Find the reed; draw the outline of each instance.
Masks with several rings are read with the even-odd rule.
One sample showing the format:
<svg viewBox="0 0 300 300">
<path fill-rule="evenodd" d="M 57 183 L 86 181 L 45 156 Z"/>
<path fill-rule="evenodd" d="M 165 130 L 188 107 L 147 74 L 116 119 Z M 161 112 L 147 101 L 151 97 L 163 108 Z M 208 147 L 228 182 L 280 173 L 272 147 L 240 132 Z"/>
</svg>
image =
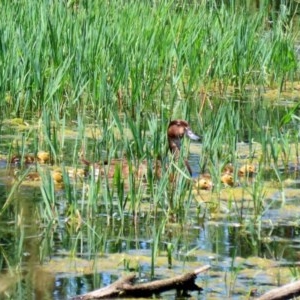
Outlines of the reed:
<svg viewBox="0 0 300 300">
<path fill-rule="evenodd" d="M 38 169 L 38 173 L 40 174 L 42 183 L 41 186 L 41 192 L 44 205 L 44 217 L 49 221 L 47 222 L 51 222 L 56 219 L 57 219 L 58 214 L 57 212 L 57 208 L 55 204 L 56 202 L 56 195 L 54 182 L 49 170 L 42 170 L 39 166 Z"/>
<path fill-rule="evenodd" d="M 166 220 L 159 224 L 159 225 L 154 223 L 152 227 L 152 234 L 151 253 L 151 269 L 150 267 L 151 273 L 151 278 L 154 278 L 155 274 L 156 257 L 158 256 L 159 252 L 159 245 L 161 241 L 161 237 L 165 229 Z"/>
<path fill-rule="evenodd" d="M 200 164 L 201 171 L 206 169 L 207 162 L 212 162 L 214 170 L 219 170 L 224 163 L 225 162 L 232 162 L 233 164 L 236 156 L 237 144 L 243 132 L 240 132 L 241 114 L 242 113 L 238 103 L 234 104 L 235 103 L 222 102 L 211 111 L 209 113 L 212 119 L 213 117 L 215 122 L 210 122 L 209 118 L 204 121 L 209 122 L 203 126 L 205 126 L 204 131 L 202 157 Z"/>
<path fill-rule="evenodd" d="M 231 297 L 234 292 L 235 287 L 236 283 L 239 273 L 242 269 L 242 266 L 238 265 L 238 264 L 236 261 L 236 257 L 237 255 L 236 250 L 233 250 L 232 254 L 231 255 L 231 262 L 229 270 L 229 272 L 226 272 L 225 277 L 225 284 L 226 292 L 228 297 Z"/>
<path fill-rule="evenodd" d="M 0 102 L 1 120 L 15 117 L 30 121 L 30 129 L 12 129 L 18 141 L 17 145 L 5 144 L 3 152 L 11 154 L 17 151 L 23 158 L 28 148 L 35 153 L 42 149 L 51 152 L 52 163 L 62 168 L 64 191 L 58 193 L 50 173 L 40 167 L 42 199 L 40 217 L 46 223 L 45 238 L 41 245 L 41 261 L 51 254 L 52 228 L 54 221 L 60 222 L 57 204 L 62 198 L 67 204 L 69 233 L 74 239 L 64 246 L 72 253 L 95 257 L 106 249 L 110 232 L 105 232 L 104 228 L 114 229 L 114 222 L 119 221 L 119 236 L 113 240 L 116 245 L 122 238 L 128 215 L 137 227 L 139 215 L 146 207 L 150 209 L 146 227 L 151 230 L 151 277 L 155 275 L 156 260 L 161 247 L 165 224 L 170 220 L 181 225 L 186 223 L 193 204 L 191 181 L 183 170 L 183 156 L 176 163 L 167 155 L 166 130 L 170 119 L 179 118 L 194 121 L 203 135 L 200 169 L 211 173 L 217 194 L 223 188 L 219 180 L 223 165 L 229 162 L 238 167 L 237 143 L 248 142 L 250 161 L 253 157 L 259 160 L 259 173 L 254 181 L 240 187 L 252 195 L 251 207 L 243 207 L 232 216 L 248 229 L 259 229 L 262 216 L 270 206 L 264 206 L 263 167 L 273 164 L 276 177 L 283 188 L 279 167 L 283 161 L 286 166 L 293 156 L 289 146 L 293 138 L 298 153 L 298 134 L 288 127 L 298 122 L 296 114 L 299 105 L 283 113 L 276 106 L 267 107 L 261 97 L 264 90 L 275 87 L 280 94 L 288 82 L 299 79 L 299 64 L 295 46 L 299 37 L 299 24 L 292 6 L 282 4 L 278 12 L 270 11 L 266 0 L 256 12 L 241 8 L 236 1 L 116 1 L 69 1 L 25 0 L 20 3 L 4 1 L 0 5 L 0 55 L 2 82 L 0 89 Z M 88 178 L 71 180 L 67 166 L 82 167 L 77 154 L 83 151 L 93 163 L 106 159 L 109 165 L 115 158 L 123 158 L 129 161 L 129 176 L 125 179 L 120 168 L 116 168 L 113 180 L 106 175 L 97 177 L 94 170 L 90 168 Z M 1 217 L 13 203 L 15 194 L 30 170 L 22 170 L 2 206 Z M 146 174 L 147 186 L 135 176 L 138 166 L 145 161 L 149 167 Z M 235 253 L 228 285 L 229 294 L 233 293 L 239 269 L 234 267 Z M 77 133 L 70 145 L 67 128 L 75 125 Z M 169 268 L 175 265 L 172 259 L 173 248 L 169 242 L 167 252 Z M 106 224 L 96 225 L 99 216 L 106 215 Z M 155 170 L 159 160 L 162 169 L 159 181 Z M 206 209 L 203 218 L 210 218 L 213 210 Z M 218 199 L 211 204 L 219 210 L 222 206 Z M 255 143 L 260 144 L 262 148 L 258 158 Z M 230 201 L 226 208 L 229 213 L 234 212 Z M 178 174 L 173 182 L 169 177 Z M 0 122 L 1 133 L 5 124 Z M 282 192 L 282 206 L 285 199 Z M 23 246 L 20 242 L 19 254 Z"/>
<path fill-rule="evenodd" d="M 209 6 L 204 2 L 198 4 L 178 6 L 173 2 L 162 2 L 154 6 L 143 1 L 119 5 L 118 1 L 95 3 L 90 0 L 83 4 L 79 3 L 76 8 L 57 1 L 51 2 L 40 0 L 33 3 L 24 0 L 19 7 L 2 3 L 1 8 L 3 57 L 2 73 L 6 80 L 0 92 L 5 100 L 1 105 L 5 113 L 14 111 L 15 115 L 23 117 L 29 112 L 35 114 L 45 110 L 52 110 L 56 116 L 74 116 L 78 110 L 85 110 L 87 107 L 97 115 L 101 107 L 100 119 L 104 120 L 110 108 L 120 110 L 125 109 L 131 117 L 135 116 L 141 111 L 150 109 L 154 112 L 160 114 L 166 104 L 172 106 L 179 99 L 187 99 L 190 105 L 200 105 L 193 102 L 201 86 L 210 87 L 219 86 L 224 93 L 231 84 L 243 92 L 249 85 L 266 86 L 270 83 L 276 83 L 282 91 L 287 80 L 293 80 L 298 77 L 297 62 L 294 46 L 297 35 L 292 25 L 296 25 L 297 19 L 293 17 L 287 24 L 287 17 L 294 14 L 291 7 L 283 8 L 272 22 L 272 26 L 268 26 L 268 9 L 261 9 L 255 13 L 235 8 L 228 9 L 226 4 L 218 5 L 214 1 Z M 13 35 L 19 38 L 8 39 Z"/>
<path fill-rule="evenodd" d="M 256 177 L 252 184 L 251 188 L 251 192 L 253 204 L 253 223 L 259 223 L 261 218 L 263 215 L 267 210 L 265 210 L 265 202 L 264 204 L 265 198 L 265 190 L 262 178 L 262 172 L 258 172 L 258 174 L 256 174 Z"/>
<path fill-rule="evenodd" d="M 3 205 L 0 212 L 0 216 L 3 214 L 12 203 L 14 199 L 15 194 L 22 183 L 24 179 L 25 179 L 29 172 L 29 169 L 26 170 L 20 174 L 17 173 L 17 178 L 13 184 L 7 196 L 6 200 Z"/>
</svg>

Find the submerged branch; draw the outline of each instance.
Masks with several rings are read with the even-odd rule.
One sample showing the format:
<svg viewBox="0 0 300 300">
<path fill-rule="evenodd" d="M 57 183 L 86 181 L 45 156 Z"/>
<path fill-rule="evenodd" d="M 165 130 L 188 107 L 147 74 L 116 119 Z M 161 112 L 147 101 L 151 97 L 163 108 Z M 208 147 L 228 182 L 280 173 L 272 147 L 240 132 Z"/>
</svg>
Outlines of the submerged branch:
<svg viewBox="0 0 300 300">
<path fill-rule="evenodd" d="M 99 289 L 83 295 L 79 296 L 75 296 L 72 300 L 78 300 L 99 299 L 117 297 L 149 297 L 154 294 L 158 294 L 170 290 L 175 289 L 178 291 L 200 291 L 203 289 L 195 284 L 195 280 L 198 274 L 208 270 L 211 267 L 207 265 L 190 272 L 168 279 L 158 280 L 151 282 L 142 284 L 138 284 L 134 285 L 135 274 L 129 275 L 118 280 L 112 284 L 104 288 Z"/>
</svg>

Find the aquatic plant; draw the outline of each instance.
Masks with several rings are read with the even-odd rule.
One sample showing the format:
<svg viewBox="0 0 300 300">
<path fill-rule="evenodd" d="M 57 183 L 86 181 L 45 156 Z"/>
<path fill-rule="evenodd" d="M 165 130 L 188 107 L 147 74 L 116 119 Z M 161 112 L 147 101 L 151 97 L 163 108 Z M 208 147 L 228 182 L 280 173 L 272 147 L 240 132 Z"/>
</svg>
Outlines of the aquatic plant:
<svg viewBox="0 0 300 300">
<path fill-rule="evenodd" d="M 224 277 L 225 282 L 225 286 L 228 298 L 229 297 L 231 297 L 234 292 L 234 290 L 238 275 L 242 268 L 242 266 L 239 266 L 237 262 L 236 261 L 236 252 L 237 251 L 233 250 L 231 258 L 231 263 L 228 272 L 225 273 L 225 279 Z"/>
<path fill-rule="evenodd" d="M 278 95 L 287 88 L 289 81 L 299 79 L 298 59 L 295 45 L 298 38 L 299 19 L 295 17 L 294 7 L 282 1 L 278 11 L 270 10 L 267 1 L 263 1 L 259 9 L 254 12 L 239 1 L 94 1 L 25 1 L 17 1 L 0 3 L 1 59 L 2 83 L 0 89 L 0 102 L 1 120 L 15 118 L 26 121 L 26 128 L 0 121 L 0 134 L 7 132 L 12 135 L 15 142 L 1 140 L 1 152 L 8 157 L 15 153 L 22 155 L 20 170 L 2 205 L 1 216 L 8 211 L 29 171 L 23 159 L 28 152 L 36 154 L 40 149 L 50 152 L 52 166 L 35 165 L 41 178 L 41 200 L 36 206 L 38 211 L 35 221 L 44 227 L 39 258 L 41 262 L 52 255 L 54 223 L 68 232 L 61 242 L 70 256 L 83 255 L 96 261 L 98 255 L 111 250 L 123 252 L 122 242 L 128 246 L 133 239 L 136 246 L 140 240 L 135 227 L 144 222 L 146 234 L 140 239 L 151 239 L 151 276 L 155 276 L 155 269 L 159 252 L 165 245 L 163 235 L 167 221 L 184 226 L 196 205 L 192 193 L 192 182 L 183 170 L 183 156 L 176 163 L 168 156 L 165 133 L 170 119 L 179 117 L 191 120 L 203 135 L 201 154 L 199 162 L 201 172 L 209 171 L 215 184 L 211 193 L 206 195 L 210 202 L 198 204 L 205 208 L 202 223 L 223 210 L 229 215 L 224 217 L 239 223 L 246 230 L 261 231 L 261 219 L 271 206 L 265 204 L 264 169 L 269 165 L 282 194 L 282 207 L 286 204 L 280 164 L 286 167 L 295 156 L 290 145 L 293 140 L 295 150 L 298 154 L 298 133 L 290 128 L 296 128 L 298 106 L 289 110 L 265 103 L 263 93 L 271 87 L 277 89 Z M 242 196 L 250 194 L 252 200 L 239 203 L 233 194 L 227 203 L 220 196 L 224 188 L 220 181 L 221 170 L 229 162 L 235 167 L 234 180 L 238 181 L 237 171 L 240 160 L 259 163 L 258 172 L 253 181 L 246 179 L 239 187 Z M 82 178 L 70 177 L 69 168 L 76 170 L 82 167 L 78 152 L 83 152 L 91 162 L 106 161 L 108 166 L 116 158 L 123 158 L 129 161 L 129 173 L 127 177 L 117 167 L 113 178 L 97 175 L 92 165 Z M 58 189 L 50 172 L 57 167 L 62 171 L 63 189 Z M 174 265 L 173 246 L 174 240 L 168 240 L 166 261 L 170 267 Z M 232 263 L 229 292 L 233 294 L 238 271 L 233 265 L 234 257 Z M 136 168 L 145 161 L 149 167 L 143 178 L 136 178 Z M 237 152 L 239 142 L 246 143 L 247 154 Z M 24 233 L 20 232 L 19 254 L 22 254 Z M 159 163 L 163 167 L 158 181 L 156 167 Z M 131 266 L 130 261 L 123 260 L 125 269 Z M 123 232 L 128 227 L 130 232 Z"/>
<path fill-rule="evenodd" d="M 16 116 L 24 117 L 29 113 L 38 114 L 50 110 L 58 122 L 64 115 L 69 118 L 80 112 L 91 112 L 98 121 L 110 120 L 109 115 L 110 110 L 127 111 L 130 117 L 138 116 L 143 111 L 151 110 L 161 116 L 167 104 L 174 108 L 174 103 L 179 99 L 186 99 L 190 105 L 200 106 L 195 102 L 201 86 L 205 89 L 216 86 L 224 94 L 232 84 L 242 92 L 246 89 L 247 85 L 266 86 L 271 82 L 278 83 L 281 91 L 286 81 L 297 77 L 297 60 L 294 48 L 294 42 L 297 37 L 292 25 L 298 19 L 291 19 L 289 24 L 284 20 L 291 12 L 289 7 L 284 7 L 272 22 L 273 26 L 267 26 L 268 9 L 261 9 L 254 14 L 234 8 L 229 9 L 226 4 L 218 5 L 214 2 L 208 5 L 204 2 L 179 8 L 174 2 L 162 2 L 153 7 L 150 2 L 138 1 L 133 6 L 130 2 L 120 5 L 118 1 L 97 3 L 90 1 L 78 4 L 76 8 L 57 1 L 51 2 L 41 0 L 33 2 L 25 1 L 21 5 L 2 3 L 1 8 L 2 13 L 3 59 L 2 71 L 5 82 L 0 92 L 5 100 L 0 106 L 6 114 L 12 110 Z M 9 39 L 13 34 L 17 39 Z M 125 26 L 130 23 L 130 30 Z"/>
</svg>

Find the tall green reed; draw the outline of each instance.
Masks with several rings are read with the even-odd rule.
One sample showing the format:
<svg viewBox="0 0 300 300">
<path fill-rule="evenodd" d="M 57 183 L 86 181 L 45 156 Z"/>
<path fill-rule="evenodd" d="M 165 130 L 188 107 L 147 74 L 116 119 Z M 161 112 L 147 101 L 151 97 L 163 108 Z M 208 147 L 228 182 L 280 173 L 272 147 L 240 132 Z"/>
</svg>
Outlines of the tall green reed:
<svg viewBox="0 0 300 300">
<path fill-rule="evenodd" d="M 96 3 L 92 1 L 79 4 L 76 9 L 58 1 L 51 2 L 40 0 L 33 3 L 25 1 L 19 6 L 2 3 L 2 16 L 0 25 L 2 29 L 2 76 L 5 80 L 0 92 L 6 104 L 1 106 L 6 114 L 11 111 L 20 116 L 25 116 L 27 112 L 40 113 L 43 109 L 54 109 L 58 115 L 74 116 L 78 110 L 82 111 L 86 105 L 102 119 L 109 108 L 125 110 L 133 117 L 137 114 L 137 108 L 141 111 L 150 109 L 154 112 L 160 114 L 163 105 L 173 105 L 177 100 L 187 99 L 191 105 L 199 96 L 199 87 L 218 87 L 217 83 L 221 81 L 223 92 L 229 85 L 233 85 L 243 92 L 250 85 L 266 86 L 270 81 L 276 81 L 281 87 L 285 81 L 297 78 L 297 61 L 294 49 L 294 41 L 298 37 L 292 26 L 281 26 L 290 10 L 280 12 L 272 27 L 266 26 L 270 11 L 266 7 L 254 12 L 230 7 L 225 4 L 217 5 L 214 1 L 209 6 L 204 2 L 180 6 L 174 2 L 161 2 L 154 6 L 143 1 L 137 1 L 134 6 L 127 2 L 121 5 L 116 1 Z M 16 39 L 8 38 L 16 35 Z"/>
<path fill-rule="evenodd" d="M 203 171 L 206 167 L 207 162 L 211 163 L 216 170 L 220 169 L 221 166 L 229 162 L 235 163 L 237 144 L 240 138 L 241 118 L 241 105 L 239 102 L 233 103 L 225 102 L 221 102 L 214 110 L 210 112 L 212 118 L 214 118 L 214 122 L 211 122 L 209 118 L 204 121 L 209 123 L 205 125 L 203 141 L 202 155 L 200 164 Z"/>
<path fill-rule="evenodd" d="M 56 197 L 55 186 L 54 181 L 49 170 L 45 169 L 42 169 L 42 168 L 38 166 L 38 171 L 41 177 L 41 192 L 44 205 L 45 208 L 44 213 L 44 218 L 49 221 L 52 222 L 57 219 L 58 215 L 57 208 L 55 204 L 56 202 Z"/>
<path fill-rule="evenodd" d="M 159 252 L 159 245 L 161 241 L 161 237 L 165 229 L 166 219 L 164 219 L 164 221 L 159 224 L 159 225 L 154 222 L 153 226 L 152 227 L 152 235 L 151 254 L 151 278 L 154 278 L 155 274 L 156 257 L 158 256 Z"/>
<path fill-rule="evenodd" d="M 209 169 L 216 170 L 214 176 L 218 177 L 222 166 L 227 162 L 236 162 L 236 143 L 246 138 L 258 138 L 263 145 L 265 162 L 270 163 L 272 159 L 278 160 L 280 149 L 277 143 L 270 147 L 275 131 L 271 134 L 265 130 L 259 135 L 255 135 L 259 128 L 267 128 L 267 111 L 244 110 L 236 98 L 247 93 L 249 86 L 265 87 L 277 84 L 283 89 L 285 81 L 299 78 L 294 47 L 297 32 L 290 26 L 282 26 L 285 16 L 274 19 L 273 27 L 268 25 L 269 12 L 267 7 L 263 7 L 257 12 L 242 10 L 237 6 L 227 6 L 216 1 L 207 2 L 181 3 L 177 1 L 164 1 L 153 3 L 141 1 L 130 2 L 120 1 L 101 2 L 89 0 L 70 7 L 61 1 L 38 0 L 19 3 L 1 3 L 0 17 L 1 43 L 1 79 L 0 95 L 4 101 L 0 102 L 1 114 L 6 117 L 17 116 L 24 118 L 34 115 L 41 118 L 44 138 L 42 146 L 50 151 L 55 160 L 59 162 L 64 140 L 59 138 L 59 132 L 64 136 L 64 125 L 77 118 L 79 133 L 77 145 L 72 153 L 75 164 L 81 139 L 92 149 L 90 156 L 96 161 L 104 157 L 110 162 L 115 157 L 125 157 L 132 162 L 129 179 L 129 197 L 125 195 L 123 179 L 120 170 L 116 172 L 114 186 L 106 179 L 91 177 L 82 188 L 81 208 L 77 204 L 77 198 L 67 189 L 67 199 L 89 216 L 96 216 L 99 202 L 104 203 L 107 216 L 111 219 L 116 209 L 122 217 L 127 208 L 133 213 L 137 211 L 144 195 L 142 185 L 137 185 L 133 172 L 144 158 L 148 164 L 153 165 L 157 156 L 165 156 L 165 137 L 166 127 L 171 116 L 190 119 L 194 118 L 203 105 L 202 90 L 207 93 L 211 106 L 205 105 L 205 110 L 198 120 L 205 135 L 201 165 L 205 169 L 205 159 L 209 162 Z M 155 182 L 152 169 L 147 175 L 151 182 L 150 194 L 156 211 L 162 209 L 167 217 L 169 206 L 178 211 L 188 208 L 190 200 L 185 177 L 181 177 L 176 188 L 170 189 L 169 174 L 171 170 L 166 169 L 160 181 Z M 47 218 L 55 218 L 55 190 L 49 175 L 45 174 L 43 192 Z M 100 142 L 95 140 L 89 144 L 84 132 L 86 122 L 103 131 Z M 222 92 L 224 96 L 233 90 L 237 95 L 220 104 L 208 93 Z M 253 99 L 254 105 L 262 99 Z M 129 128 L 130 138 L 124 128 Z M 116 130 L 122 138 L 115 135 Z M 250 142 L 249 149 L 254 149 Z M 35 148 L 39 148 L 37 140 Z M 150 137 L 146 134 L 148 128 Z"/>
</svg>

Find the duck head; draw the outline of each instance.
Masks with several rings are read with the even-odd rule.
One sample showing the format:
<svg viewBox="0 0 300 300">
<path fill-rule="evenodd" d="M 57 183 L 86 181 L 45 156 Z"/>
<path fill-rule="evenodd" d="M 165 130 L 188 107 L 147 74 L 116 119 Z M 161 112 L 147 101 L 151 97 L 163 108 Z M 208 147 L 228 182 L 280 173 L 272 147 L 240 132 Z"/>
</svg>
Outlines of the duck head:
<svg viewBox="0 0 300 300">
<path fill-rule="evenodd" d="M 193 133 L 188 122 L 187 122 L 183 120 L 174 120 L 169 123 L 169 124 L 167 132 L 168 139 L 170 151 L 173 153 L 175 153 L 179 151 L 181 147 L 181 140 L 185 135 L 191 139 L 194 140 L 198 140 L 201 138 L 194 133 Z"/>
<path fill-rule="evenodd" d="M 195 134 L 191 129 L 189 123 L 184 120 L 174 120 L 169 123 L 167 133 L 170 152 L 174 155 L 175 159 L 178 159 L 180 154 L 181 145 L 181 141 L 184 136 L 186 136 L 193 140 L 198 140 L 201 138 Z M 191 175 L 192 175 L 192 171 L 190 166 L 187 160 L 185 160 L 185 164 L 190 174 Z"/>
</svg>

